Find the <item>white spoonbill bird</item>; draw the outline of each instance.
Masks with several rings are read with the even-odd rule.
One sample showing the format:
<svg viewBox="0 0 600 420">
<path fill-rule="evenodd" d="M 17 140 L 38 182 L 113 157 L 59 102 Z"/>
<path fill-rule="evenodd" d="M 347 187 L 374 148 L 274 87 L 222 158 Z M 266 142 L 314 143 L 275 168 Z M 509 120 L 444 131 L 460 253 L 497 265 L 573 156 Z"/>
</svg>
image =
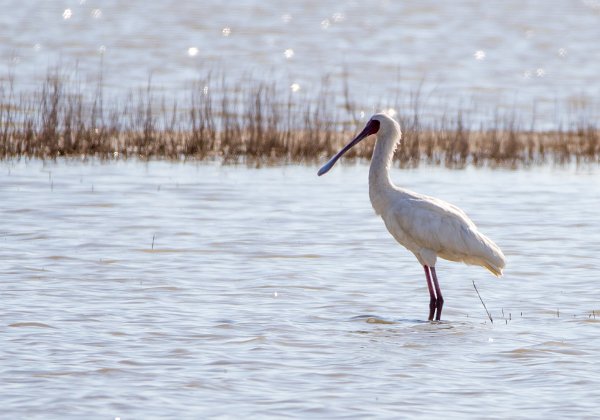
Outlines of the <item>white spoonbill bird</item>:
<svg viewBox="0 0 600 420">
<path fill-rule="evenodd" d="M 388 175 L 394 152 L 401 138 L 401 130 L 399 124 L 386 114 L 380 113 L 372 116 L 363 130 L 347 145 L 328 161 L 318 172 L 319 177 L 328 172 L 342 155 L 365 138 L 373 134 L 378 134 L 371 161 L 369 173 L 369 194 L 372 205 L 376 213 L 381 216 L 389 232 L 399 243 L 412 252 L 424 268 L 430 297 L 429 320 L 440 320 L 444 300 L 442 296 L 435 269 L 436 260 L 438 256 L 447 260 L 482 266 L 497 276 L 501 276 L 505 263 L 505 258 L 501 250 L 494 242 L 478 231 L 477 227 L 461 209 L 444 201 L 395 186 Z"/>
</svg>

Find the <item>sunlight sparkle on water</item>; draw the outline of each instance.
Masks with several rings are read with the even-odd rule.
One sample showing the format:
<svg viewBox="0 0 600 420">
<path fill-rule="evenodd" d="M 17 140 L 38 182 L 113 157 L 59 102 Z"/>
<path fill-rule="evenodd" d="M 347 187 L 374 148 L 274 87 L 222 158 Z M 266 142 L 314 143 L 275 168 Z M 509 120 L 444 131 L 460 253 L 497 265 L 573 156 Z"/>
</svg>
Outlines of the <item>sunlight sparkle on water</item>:
<svg viewBox="0 0 600 420">
<path fill-rule="evenodd" d="M 343 21 L 345 18 L 343 14 L 338 12 L 336 14 L 335 12 L 332 16 L 333 21 L 336 23 Z"/>
<path fill-rule="evenodd" d="M 193 57 L 197 55 L 199 51 L 198 48 L 194 47 L 190 47 L 187 52 L 188 56 Z"/>
<path fill-rule="evenodd" d="M 475 59 L 480 61 L 485 59 L 486 58 L 486 54 L 485 51 L 481 50 L 479 50 L 474 53 L 474 57 Z"/>
<path fill-rule="evenodd" d="M 99 9 L 93 9 L 91 12 L 91 16 L 95 19 L 100 19 L 102 16 L 102 11 Z"/>
<path fill-rule="evenodd" d="M 290 88 L 292 91 L 293 92 L 298 92 L 300 89 L 300 85 L 298 83 L 294 83 L 292 84 L 291 84 Z"/>
<path fill-rule="evenodd" d="M 292 49 L 287 49 L 284 51 L 284 55 L 287 59 L 291 59 L 294 55 L 294 50 Z"/>
<path fill-rule="evenodd" d="M 325 19 L 321 21 L 321 28 L 325 30 L 329 28 L 330 24 L 330 23 L 329 19 Z"/>
<path fill-rule="evenodd" d="M 231 33 L 231 28 L 229 27 L 224 27 L 222 30 L 222 35 L 226 37 L 228 37 Z"/>
<path fill-rule="evenodd" d="M 70 9 L 65 9 L 62 15 L 63 19 L 66 20 L 70 19 L 72 16 L 72 10 Z"/>
</svg>

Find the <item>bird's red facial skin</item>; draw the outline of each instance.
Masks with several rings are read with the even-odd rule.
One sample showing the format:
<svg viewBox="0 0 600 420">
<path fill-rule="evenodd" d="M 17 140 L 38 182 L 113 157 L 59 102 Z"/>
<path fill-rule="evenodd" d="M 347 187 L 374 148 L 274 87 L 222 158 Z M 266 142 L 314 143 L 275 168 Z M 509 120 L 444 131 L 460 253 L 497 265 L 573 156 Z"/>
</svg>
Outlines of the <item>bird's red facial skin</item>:
<svg viewBox="0 0 600 420">
<path fill-rule="evenodd" d="M 365 128 L 362 134 L 366 136 L 373 135 L 371 134 L 376 134 L 379 130 L 380 126 L 380 122 L 376 120 L 370 120 L 366 127 Z"/>
</svg>

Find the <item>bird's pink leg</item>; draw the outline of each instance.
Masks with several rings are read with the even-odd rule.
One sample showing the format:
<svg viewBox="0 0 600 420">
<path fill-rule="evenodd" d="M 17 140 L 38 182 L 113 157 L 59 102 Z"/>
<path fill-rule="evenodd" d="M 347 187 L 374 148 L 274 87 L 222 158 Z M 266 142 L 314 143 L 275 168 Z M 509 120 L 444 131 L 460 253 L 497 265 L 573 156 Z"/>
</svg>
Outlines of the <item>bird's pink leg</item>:
<svg viewBox="0 0 600 420">
<path fill-rule="evenodd" d="M 428 266 L 424 264 L 424 268 L 427 281 L 427 284 L 430 296 L 430 302 L 429 306 L 430 310 L 429 315 L 429 321 L 432 321 L 434 317 L 435 312 L 437 305 L 437 301 L 432 282 L 430 275 L 430 271 Z"/>
<path fill-rule="evenodd" d="M 435 267 L 430 267 L 431 273 L 433 278 L 433 282 L 435 287 L 435 291 L 437 296 L 436 307 L 437 309 L 436 320 L 439 321 L 441 316 L 442 309 L 444 301 L 438 281 L 436 273 Z"/>
</svg>

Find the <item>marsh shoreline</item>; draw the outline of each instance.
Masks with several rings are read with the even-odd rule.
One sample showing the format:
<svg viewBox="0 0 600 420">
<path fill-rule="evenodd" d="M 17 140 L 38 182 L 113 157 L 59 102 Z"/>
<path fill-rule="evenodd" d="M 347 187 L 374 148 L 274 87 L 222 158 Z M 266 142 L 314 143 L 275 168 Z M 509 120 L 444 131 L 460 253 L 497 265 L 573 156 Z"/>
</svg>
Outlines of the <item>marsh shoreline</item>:
<svg viewBox="0 0 600 420">
<path fill-rule="evenodd" d="M 316 96 L 298 95 L 280 84 L 253 79 L 231 82 L 222 75 L 218 77 L 208 72 L 190 87 L 188 98 L 169 98 L 154 87 L 150 78 L 146 88 L 128 92 L 121 97 L 107 98 L 101 75 L 89 86 L 76 77 L 69 77 L 54 69 L 39 86 L 27 91 L 17 88 L 12 74 L 0 82 L 0 159 L 27 158 L 53 159 L 60 156 L 71 157 L 164 159 L 171 160 L 219 160 L 225 163 L 267 164 L 316 162 L 334 153 L 357 132 L 368 118 L 360 103 L 350 97 L 347 81 L 343 79 L 341 88 L 332 89 L 330 80 L 325 77 Z M 383 103 L 377 108 L 391 112 L 403 128 L 403 139 L 394 156 L 400 166 L 411 167 L 426 164 L 460 168 L 466 166 L 527 166 L 543 164 L 600 163 L 600 132 L 597 125 L 575 112 L 569 113 L 571 123 L 546 130 L 535 130 L 535 108 L 531 121 L 523 121 L 513 113 L 501 115 L 497 112 L 485 122 L 480 122 L 465 109 L 458 109 L 435 118 L 424 118 L 421 93 L 416 91 Z M 374 142 L 365 142 L 348 154 L 349 158 L 370 158 Z"/>
</svg>

